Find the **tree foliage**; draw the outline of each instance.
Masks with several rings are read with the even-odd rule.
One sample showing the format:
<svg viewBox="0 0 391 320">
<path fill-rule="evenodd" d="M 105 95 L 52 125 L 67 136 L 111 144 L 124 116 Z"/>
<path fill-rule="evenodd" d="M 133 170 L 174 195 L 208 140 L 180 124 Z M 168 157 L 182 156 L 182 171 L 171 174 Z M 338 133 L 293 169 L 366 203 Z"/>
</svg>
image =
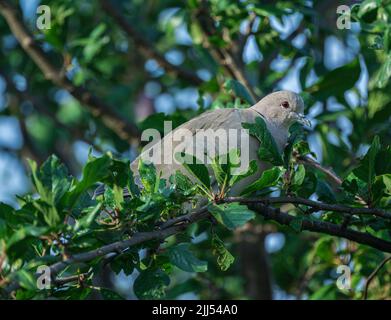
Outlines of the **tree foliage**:
<svg viewBox="0 0 391 320">
<path fill-rule="evenodd" d="M 351 5 L 352 29 L 336 29 L 336 5 L 327 1 L 143 1 L 100 1 L 78 2 L 67 0 L 45 1 L 51 10 L 51 29 L 38 30 L 35 25 L 36 16 L 17 1 L 0 1 L 0 56 L 0 74 L 7 98 L 0 110 L 0 119 L 17 119 L 24 146 L 0 147 L 1 153 L 25 164 L 33 188 L 25 194 L 16 196 L 14 203 L 0 203 L 0 293 L 3 298 L 30 299 L 34 298 L 85 299 L 97 293 L 104 299 L 138 298 L 143 299 L 169 299 L 191 294 L 201 298 L 254 298 L 247 289 L 251 281 L 244 269 L 270 273 L 277 289 L 273 296 L 315 299 L 359 299 L 366 292 L 370 298 L 389 298 L 391 291 L 388 263 L 376 273 L 374 280 L 365 288 L 366 279 L 391 252 L 391 125 L 391 48 L 390 43 L 391 4 L 387 1 L 364 1 Z M 152 164 L 139 163 L 141 185 L 135 181 L 127 159 L 138 152 L 140 131 L 153 127 L 163 132 L 163 120 L 171 120 L 176 127 L 207 109 L 248 107 L 265 94 L 292 84 L 292 76 L 306 103 L 306 113 L 312 115 L 313 129 L 291 126 L 288 144 L 281 155 L 261 118 L 254 124 L 243 124 L 261 143 L 258 156 L 272 165 L 237 198 L 227 197 L 228 191 L 243 178 L 257 170 L 255 162 L 251 162 L 249 170 L 238 176 L 230 176 L 237 152 L 226 155 L 230 162 L 222 166 L 216 158 L 211 167 L 219 189 L 212 189 L 208 169 L 202 164 L 187 165 L 185 169 L 200 181 L 198 186 L 178 170 L 165 182 Z M 280 246 L 268 248 L 271 270 L 245 259 L 240 238 L 245 231 L 258 240 L 258 249 L 271 239 L 279 239 Z M 126 291 L 115 285 L 97 285 L 95 279 L 108 270 L 127 285 Z M 350 289 L 341 289 L 336 285 L 339 265 L 349 266 L 351 271 Z M 37 288 L 38 266 L 50 267 L 51 287 L 43 290 Z M 208 198 L 206 206 L 188 211 L 183 208 L 199 197 Z M 91 146 L 86 161 L 78 161 L 77 143 Z M 334 59 L 329 47 L 340 45 L 346 54 Z M 104 194 L 92 198 L 93 191 L 99 183 L 106 185 Z M 176 110 L 170 113 L 160 108 L 166 103 Z M 255 57 L 249 58 L 250 46 Z"/>
</svg>

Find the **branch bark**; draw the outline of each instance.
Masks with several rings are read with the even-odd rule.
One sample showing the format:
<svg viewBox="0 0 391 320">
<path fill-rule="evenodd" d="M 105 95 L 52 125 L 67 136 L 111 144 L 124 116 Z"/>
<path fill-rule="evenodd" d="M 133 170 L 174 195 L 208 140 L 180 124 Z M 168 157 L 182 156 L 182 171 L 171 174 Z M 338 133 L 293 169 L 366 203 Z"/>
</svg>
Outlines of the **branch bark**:
<svg viewBox="0 0 391 320">
<path fill-rule="evenodd" d="M 84 105 L 85 105 L 92 115 L 97 118 L 101 117 L 103 123 L 114 132 L 123 140 L 133 143 L 138 141 L 139 131 L 137 127 L 125 119 L 120 115 L 110 106 L 103 102 L 84 87 L 74 85 L 70 80 L 65 77 L 59 68 L 52 64 L 46 54 L 41 48 L 23 23 L 18 12 L 15 7 L 6 0 L 0 0 L 0 13 L 5 19 L 12 32 L 22 47 L 43 73 L 45 77 L 56 85 L 66 90 Z"/>
<path fill-rule="evenodd" d="M 331 204 L 323 203 L 299 197 L 283 197 L 261 198 L 254 198 L 232 197 L 228 197 L 223 200 L 223 202 L 240 202 L 246 204 L 256 203 L 271 204 L 287 203 L 296 204 L 300 204 L 308 206 L 319 211 L 332 211 L 336 212 L 347 213 L 351 215 L 374 215 L 382 218 L 391 219 L 391 213 L 381 209 L 373 208 L 363 208 L 351 207 L 343 205 L 337 204 Z"/>
</svg>

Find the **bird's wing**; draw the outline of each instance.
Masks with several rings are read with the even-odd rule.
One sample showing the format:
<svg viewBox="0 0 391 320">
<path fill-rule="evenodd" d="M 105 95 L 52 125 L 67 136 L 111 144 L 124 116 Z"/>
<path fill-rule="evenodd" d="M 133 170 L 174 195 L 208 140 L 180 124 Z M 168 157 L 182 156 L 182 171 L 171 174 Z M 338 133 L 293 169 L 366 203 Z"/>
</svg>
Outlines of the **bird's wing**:
<svg viewBox="0 0 391 320">
<path fill-rule="evenodd" d="M 160 142 L 156 143 L 149 147 L 145 148 L 141 154 L 131 164 L 131 168 L 134 174 L 136 183 L 141 185 L 138 169 L 139 161 L 143 154 L 150 152 L 152 148 L 158 148 L 154 150 L 161 152 L 162 156 L 158 162 L 154 162 L 157 172 L 160 173 L 162 178 L 167 179 L 178 170 L 186 175 L 196 183 L 198 180 L 187 172 L 184 166 L 174 161 L 175 152 L 185 152 L 197 156 L 195 152 L 191 152 L 187 149 L 188 145 L 181 140 L 177 141 L 173 139 L 178 133 L 180 137 L 180 131 L 185 129 L 194 137 L 200 129 L 208 130 L 209 129 L 215 130 L 222 129 L 242 129 L 242 122 L 253 123 L 257 117 L 262 116 L 251 108 L 248 109 L 220 109 L 206 112 L 195 118 L 183 124 L 165 136 Z M 257 153 L 259 147 L 259 143 L 254 137 L 250 136 L 249 145 L 249 161 L 256 160 L 259 169 L 257 173 L 244 179 L 232 188 L 231 195 L 239 195 L 242 190 L 254 181 L 261 175 L 262 171 L 271 166 L 259 160 Z M 209 155 L 214 147 L 215 149 L 215 155 L 223 155 L 233 148 L 241 148 L 240 141 L 238 139 L 236 145 L 222 145 L 217 143 L 216 146 L 206 145 L 207 152 Z M 280 133 L 268 119 L 264 117 L 266 123 L 273 136 L 277 137 Z M 216 184 L 212 171 L 211 166 L 207 165 L 211 178 L 212 186 Z M 173 160 L 171 163 L 164 163 L 164 154 L 170 154 L 169 160 Z M 104 188 L 100 187 L 95 193 L 95 196 L 104 192 Z M 171 139 L 171 144 L 164 144 Z M 126 195 L 129 192 L 125 191 Z"/>
<path fill-rule="evenodd" d="M 219 109 L 212 111 L 206 112 L 195 118 L 183 124 L 165 136 L 159 143 L 154 145 L 160 151 L 163 156 L 169 153 L 174 161 L 174 153 L 181 152 L 194 155 L 198 158 L 199 153 L 189 152 L 189 143 L 183 143 L 183 140 L 176 141 L 172 138 L 180 137 L 184 129 L 188 130 L 194 138 L 201 128 L 205 130 L 212 129 L 220 139 L 219 129 L 227 130 L 230 129 L 243 129 L 242 122 L 248 122 L 253 123 L 259 114 L 249 109 Z M 204 146 L 208 155 L 221 155 L 225 154 L 230 150 L 234 148 L 241 148 L 240 136 L 238 134 L 236 143 L 231 144 L 223 139 L 214 145 L 209 143 Z M 180 171 L 196 182 L 197 180 L 188 173 L 182 165 L 173 161 L 167 164 L 160 160 L 160 163 L 154 163 L 156 168 L 157 172 L 161 172 L 161 177 L 167 179 L 178 170 Z M 259 144 L 255 138 L 250 137 L 250 152 L 249 156 L 250 160 L 257 159 L 257 152 Z M 136 176 L 138 176 L 138 166 L 139 160 L 142 155 L 151 151 L 151 147 L 144 150 L 141 155 L 132 162 L 131 167 Z M 211 165 L 207 165 L 209 172 L 212 173 Z M 165 144 L 169 138 L 173 144 Z M 215 182 L 211 173 L 211 183 Z"/>
</svg>

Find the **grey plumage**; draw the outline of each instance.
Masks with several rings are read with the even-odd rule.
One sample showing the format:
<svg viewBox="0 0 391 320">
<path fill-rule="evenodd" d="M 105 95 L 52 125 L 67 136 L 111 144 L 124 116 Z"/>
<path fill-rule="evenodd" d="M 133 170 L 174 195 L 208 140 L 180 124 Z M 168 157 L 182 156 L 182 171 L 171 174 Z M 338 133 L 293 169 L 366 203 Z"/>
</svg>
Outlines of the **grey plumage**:
<svg viewBox="0 0 391 320">
<path fill-rule="evenodd" d="M 165 140 L 180 135 L 181 129 L 188 129 L 194 137 L 199 129 L 210 129 L 214 130 L 223 129 L 242 129 L 242 122 L 253 123 L 257 117 L 262 116 L 280 151 L 282 151 L 287 141 L 289 126 L 297 121 L 309 124 L 302 114 L 304 110 L 304 103 L 300 96 L 295 93 L 288 91 L 279 91 L 270 94 L 248 109 L 220 109 L 206 112 L 195 118 L 183 124 L 165 136 L 158 144 L 154 146 L 155 150 L 160 150 L 162 155 L 169 153 L 185 151 L 187 144 L 182 141 L 173 141 L 171 146 L 165 149 Z M 242 180 L 230 191 L 230 195 L 238 195 L 247 186 L 258 178 L 264 170 L 270 167 L 270 164 L 263 162 L 258 159 L 257 152 L 259 145 L 258 140 L 250 135 L 250 141 L 249 160 L 256 160 L 259 170 L 253 175 Z M 171 164 L 157 163 L 155 165 L 157 172 L 161 172 L 161 177 L 167 179 L 178 169 L 194 181 L 197 180 L 187 172 L 182 165 L 175 162 Z M 206 145 L 207 153 L 212 152 L 211 148 L 215 148 L 215 154 L 221 155 L 231 149 L 228 145 L 220 151 L 218 143 L 216 146 Z M 139 158 L 151 150 L 150 148 L 143 151 L 143 153 L 132 162 L 131 168 L 135 175 L 136 179 L 138 178 L 138 166 Z M 102 193 L 102 187 L 95 191 L 95 196 Z M 240 142 L 238 139 L 236 147 L 240 147 Z M 207 166 L 211 174 L 212 172 L 210 165 Z"/>
</svg>

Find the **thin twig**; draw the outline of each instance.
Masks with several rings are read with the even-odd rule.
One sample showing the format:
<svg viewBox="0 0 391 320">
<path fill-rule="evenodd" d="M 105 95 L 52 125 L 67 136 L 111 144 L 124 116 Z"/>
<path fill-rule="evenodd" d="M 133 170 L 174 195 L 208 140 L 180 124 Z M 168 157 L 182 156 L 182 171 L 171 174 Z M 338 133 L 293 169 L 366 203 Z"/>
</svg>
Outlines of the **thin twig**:
<svg viewBox="0 0 391 320">
<path fill-rule="evenodd" d="M 91 272 L 87 272 L 85 273 L 79 274 L 65 277 L 57 278 L 54 281 L 54 283 L 58 286 L 60 286 L 71 282 L 78 281 L 82 281 L 91 274 Z"/>
<path fill-rule="evenodd" d="M 382 261 L 370 275 L 367 280 L 365 286 L 363 299 L 365 300 L 367 299 L 369 286 L 372 281 L 378 273 L 384 266 L 387 262 L 391 261 L 391 256 L 388 256 Z"/>
<path fill-rule="evenodd" d="M 322 172 L 332 181 L 338 186 L 342 185 L 342 180 L 330 169 L 324 167 L 316 161 L 313 159 L 307 156 L 303 157 L 298 157 L 298 162 L 300 162 L 304 164 L 306 164 Z"/>
</svg>

